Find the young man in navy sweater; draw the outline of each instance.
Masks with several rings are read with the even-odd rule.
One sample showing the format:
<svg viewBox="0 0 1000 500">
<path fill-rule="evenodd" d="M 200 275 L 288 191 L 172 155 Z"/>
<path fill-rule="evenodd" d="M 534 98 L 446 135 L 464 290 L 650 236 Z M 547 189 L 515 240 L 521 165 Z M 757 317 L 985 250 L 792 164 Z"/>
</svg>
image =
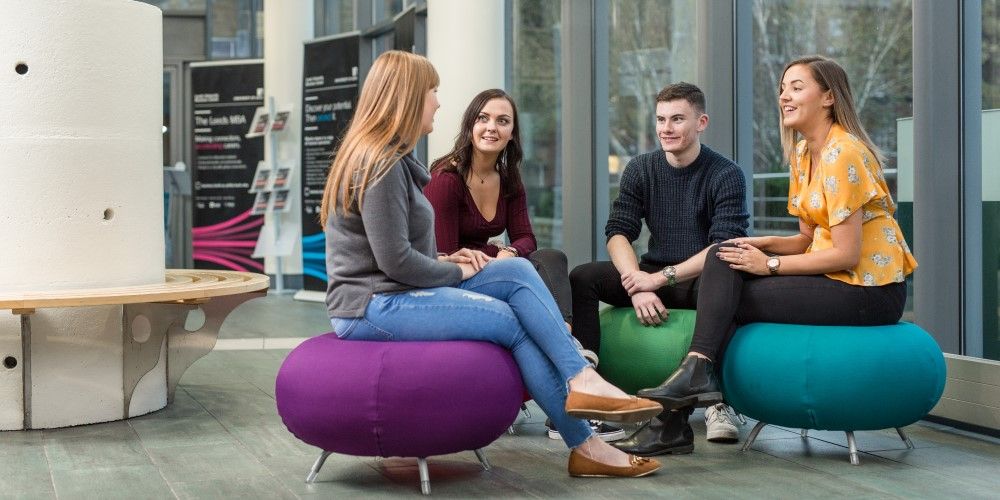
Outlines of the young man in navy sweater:
<svg viewBox="0 0 1000 500">
<path fill-rule="evenodd" d="M 573 333 L 587 349 L 599 352 L 600 328 L 598 313 L 599 301 L 619 307 L 633 307 L 640 322 L 648 326 L 661 324 L 668 316 L 670 307 L 695 309 L 698 283 L 708 249 L 712 244 L 747 235 L 749 215 L 746 206 L 745 176 L 736 164 L 701 143 L 700 136 L 709 124 L 703 91 L 689 83 L 676 83 L 663 88 L 656 97 L 656 130 L 661 149 L 634 157 L 627 165 L 620 180 L 620 192 L 613 204 L 605 230 L 610 260 L 580 265 L 570 275 L 573 294 Z M 641 456 L 692 452 L 693 432 L 688 422 L 692 407 L 676 411 L 665 411 L 628 438 L 614 443 L 620 449 Z M 737 429 L 730 419 L 728 407 L 720 404 L 706 409 L 707 437 L 711 441 L 734 442 L 738 439 Z M 643 220 L 649 229 L 648 251 L 638 259 L 631 245 L 640 236 Z"/>
</svg>

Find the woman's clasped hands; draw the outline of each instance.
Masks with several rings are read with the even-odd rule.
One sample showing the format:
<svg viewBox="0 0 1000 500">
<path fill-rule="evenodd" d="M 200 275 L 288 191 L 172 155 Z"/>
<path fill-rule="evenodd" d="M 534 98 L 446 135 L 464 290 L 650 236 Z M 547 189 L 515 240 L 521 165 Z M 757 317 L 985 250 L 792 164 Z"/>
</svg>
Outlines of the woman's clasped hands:
<svg viewBox="0 0 1000 500">
<path fill-rule="evenodd" d="M 458 264 L 462 271 L 462 280 L 470 278 L 479 272 L 493 258 L 481 251 L 466 248 L 462 248 L 448 255 L 439 256 L 437 260 Z"/>
<path fill-rule="evenodd" d="M 768 275 L 770 272 L 767 266 L 768 255 L 758 248 L 760 242 L 760 238 L 750 237 L 727 240 L 724 244 L 719 246 L 716 255 L 720 260 L 728 263 L 731 268 L 757 275 Z"/>
</svg>

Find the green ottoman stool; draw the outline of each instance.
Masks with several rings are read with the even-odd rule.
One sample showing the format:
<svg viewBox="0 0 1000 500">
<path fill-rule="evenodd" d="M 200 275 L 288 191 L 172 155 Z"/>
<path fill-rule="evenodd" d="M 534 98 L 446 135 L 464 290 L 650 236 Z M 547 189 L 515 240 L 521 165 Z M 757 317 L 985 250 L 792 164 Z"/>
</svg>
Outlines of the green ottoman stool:
<svg viewBox="0 0 1000 500">
<path fill-rule="evenodd" d="M 726 400 L 737 411 L 759 421 L 750 434 L 743 448 L 749 449 L 761 429 L 768 424 L 801 429 L 804 438 L 808 429 L 846 431 L 851 463 L 858 466 L 858 456 L 853 431 L 895 428 L 909 449 L 913 446 L 901 428 L 923 418 L 938 402 L 945 386 L 945 361 L 939 346 L 928 333 L 911 323 L 872 327 L 818 326 L 765 323 L 751 323 L 737 329 L 722 359 L 721 379 Z"/>
<path fill-rule="evenodd" d="M 647 327 L 638 322 L 634 309 L 621 307 L 606 309 L 600 313 L 601 339 L 598 370 L 603 377 L 627 393 L 634 394 L 640 389 L 657 386 L 667 378 L 679 365 L 688 352 L 695 324 L 695 310 L 671 309 L 668 321 L 658 326 Z"/>
</svg>

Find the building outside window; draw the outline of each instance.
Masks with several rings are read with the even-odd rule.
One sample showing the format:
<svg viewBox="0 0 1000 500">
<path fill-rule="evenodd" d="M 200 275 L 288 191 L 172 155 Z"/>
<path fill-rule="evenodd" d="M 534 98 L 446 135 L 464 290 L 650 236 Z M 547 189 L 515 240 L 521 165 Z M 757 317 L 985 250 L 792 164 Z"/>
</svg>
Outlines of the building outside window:
<svg viewBox="0 0 1000 500">
<path fill-rule="evenodd" d="M 607 26 L 609 44 L 608 67 L 595 70 L 608 72 L 609 101 L 608 106 L 609 144 L 606 171 L 602 169 L 601 158 L 597 158 L 599 175 L 608 175 L 609 199 L 612 204 L 618 194 L 621 173 L 632 158 L 640 154 L 661 149 L 655 130 L 655 95 L 666 85 L 681 81 L 695 82 L 697 78 L 696 0 L 612 0 L 609 5 L 609 19 L 607 23 L 596 20 L 597 26 Z M 649 232 L 644 223 L 640 237 L 632 244 L 639 256 L 646 252 Z M 597 214 L 598 246 L 602 246 L 604 241 L 603 226 L 609 214 Z M 709 102 L 709 114 L 713 105 Z"/>
<path fill-rule="evenodd" d="M 756 234 L 791 234 L 798 231 L 798 220 L 787 213 L 788 167 L 782 156 L 778 121 L 777 88 L 784 66 L 790 61 L 805 55 L 819 54 L 833 58 L 843 66 L 849 77 L 857 111 L 866 130 L 887 159 L 883 167 L 893 199 L 897 202 L 897 217 L 909 243 L 913 248 L 912 213 L 913 201 L 912 124 L 912 0 L 833 0 L 822 2 L 803 0 L 753 0 L 754 73 L 753 118 L 754 136 L 753 229 Z M 912 300 L 908 300 L 905 318 L 912 320 Z M 912 277 L 909 294 L 912 298 Z"/>
<path fill-rule="evenodd" d="M 560 87 L 560 29 L 561 11 L 559 2 L 541 2 L 526 0 L 512 0 L 511 39 L 513 72 L 510 76 L 510 91 L 518 106 L 524 154 L 521 174 L 525 186 L 532 224 L 540 248 L 562 248 L 562 225 L 560 115 L 561 108 Z"/>
</svg>

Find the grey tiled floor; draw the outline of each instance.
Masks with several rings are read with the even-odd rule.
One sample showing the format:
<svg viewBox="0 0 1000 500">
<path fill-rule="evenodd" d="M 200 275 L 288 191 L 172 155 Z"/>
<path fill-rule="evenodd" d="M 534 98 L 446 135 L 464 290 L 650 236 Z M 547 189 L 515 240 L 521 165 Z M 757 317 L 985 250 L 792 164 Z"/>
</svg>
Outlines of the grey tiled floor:
<svg viewBox="0 0 1000 500">
<path fill-rule="evenodd" d="M 314 484 L 304 484 L 304 477 L 319 451 L 291 437 L 275 412 L 273 379 L 288 350 L 214 351 L 196 363 L 183 378 L 173 404 L 156 413 L 127 421 L 55 430 L 0 433 L 0 498 L 326 498 L 418 496 L 419 492 L 415 460 L 402 458 L 380 459 L 332 455 Z M 906 428 L 917 449 L 907 450 L 892 431 L 860 432 L 861 466 L 852 466 L 847 462 L 845 437 L 840 433 L 811 431 L 809 439 L 800 439 L 797 429 L 765 428 L 750 452 L 740 454 L 738 445 L 707 444 L 699 411 L 692 419 L 696 434 L 695 454 L 664 458 L 665 467 L 655 476 L 636 480 L 572 479 L 565 472 L 567 452 L 560 442 L 546 439 L 542 412 L 532 406 L 532 418 L 519 417 L 516 435 L 504 435 L 485 450 L 494 468 L 484 473 L 471 451 L 429 459 L 434 497 L 552 497 L 789 498 L 997 498 L 1000 486 L 1000 441 L 922 422 Z M 279 326 L 278 336 L 306 336 L 327 331 L 322 304 L 292 304 L 287 296 L 262 298 L 241 307 L 227 325 L 255 325 L 253 336 L 273 334 L 266 325 Z"/>
</svg>

